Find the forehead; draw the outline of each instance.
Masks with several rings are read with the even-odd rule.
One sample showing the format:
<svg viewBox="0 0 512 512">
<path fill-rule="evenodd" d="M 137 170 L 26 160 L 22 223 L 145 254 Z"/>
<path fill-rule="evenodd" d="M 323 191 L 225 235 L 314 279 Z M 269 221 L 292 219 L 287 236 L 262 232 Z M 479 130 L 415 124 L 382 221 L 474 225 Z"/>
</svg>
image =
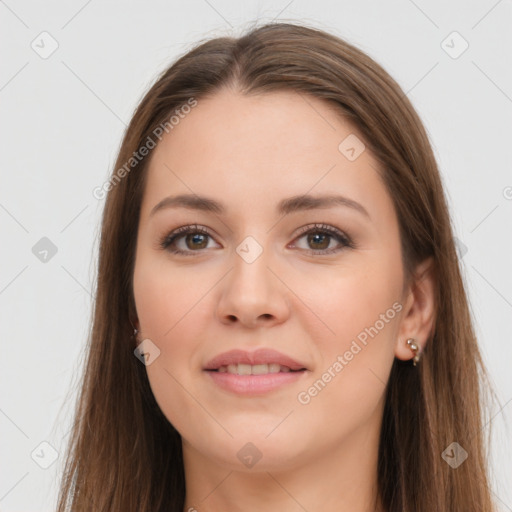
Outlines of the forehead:
<svg viewBox="0 0 512 512">
<path fill-rule="evenodd" d="M 204 196 L 224 198 L 229 207 L 261 207 L 265 204 L 277 204 L 282 198 L 309 193 L 314 194 L 339 193 L 350 197 L 356 201 L 363 201 L 365 196 L 387 194 L 378 174 L 378 163 L 365 147 L 361 136 L 355 127 L 348 122 L 331 106 L 318 98 L 292 91 L 281 91 L 248 96 L 229 90 L 223 90 L 210 97 L 201 100 L 164 136 L 151 155 L 143 203 L 143 214 L 147 214 L 167 194 L 196 194 Z"/>
</svg>

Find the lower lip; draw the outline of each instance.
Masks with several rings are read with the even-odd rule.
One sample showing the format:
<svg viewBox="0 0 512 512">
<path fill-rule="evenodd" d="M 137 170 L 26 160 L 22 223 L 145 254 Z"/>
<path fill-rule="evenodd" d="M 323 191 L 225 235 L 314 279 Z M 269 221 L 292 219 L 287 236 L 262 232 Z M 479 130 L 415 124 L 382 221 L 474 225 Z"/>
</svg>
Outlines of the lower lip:
<svg viewBox="0 0 512 512">
<path fill-rule="evenodd" d="M 287 384 L 295 382 L 303 377 L 306 371 L 288 372 L 281 372 L 272 374 L 256 375 L 241 375 L 215 371 L 206 371 L 214 382 L 215 384 L 224 389 L 240 395 L 254 395 L 266 393 L 277 389 Z"/>
</svg>

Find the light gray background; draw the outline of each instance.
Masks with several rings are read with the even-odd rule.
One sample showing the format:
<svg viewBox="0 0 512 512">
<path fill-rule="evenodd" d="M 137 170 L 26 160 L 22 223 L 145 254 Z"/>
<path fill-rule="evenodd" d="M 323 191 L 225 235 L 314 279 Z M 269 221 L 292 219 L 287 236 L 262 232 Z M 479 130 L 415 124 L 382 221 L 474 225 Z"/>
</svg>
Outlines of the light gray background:
<svg viewBox="0 0 512 512">
<path fill-rule="evenodd" d="M 492 462 L 494 495 L 502 510 L 512 511 L 512 450 L 510 423 L 512 392 L 511 363 L 512 273 L 512 155 L 512 5 L 510 0 L 454 1 L 397 0 L 389 1 L 265 1 L 203 0 L 164 2 L 78 0 L 48 2 L 0 0 L 0 36 L 3 50 L 0 77 L 1 162 L 0 217 L 2 240 L 0 271 L 0 304 L 2 337 L 0 419 L 0 511 L 54 511 L 67 431 L 71 427 L 72 384 L 76 384 L 90 318 L 99 220 L 104 203 L 93 198 L 92 190 L 108 178 L 125 126 L 142 95 L 157 74 L 200 39 L 220 35 L 238 35 L 252 20 L 300 20 L 346 38 L 381 63 L 406 91 L 424 121 L 436 153 L 448 195 L 481 346 L 501 403 L 494 409 Z M 31 250 L 42 237 L 48 237 L 58 250 L 43 263 Z M 60 454 L 57 460 L 45 470 L 39 465 L 51 462 L 51 448 L 41 442 L 47 442 Z M 464 42 L 451 32 L 457 31 L 470 46 L 455 59 Z M 40 56 L 51 49 L 52 38 L 59 46 L 47 59 Z M 52 36 L 39 36 L 44 30 Z"/>
</svg>

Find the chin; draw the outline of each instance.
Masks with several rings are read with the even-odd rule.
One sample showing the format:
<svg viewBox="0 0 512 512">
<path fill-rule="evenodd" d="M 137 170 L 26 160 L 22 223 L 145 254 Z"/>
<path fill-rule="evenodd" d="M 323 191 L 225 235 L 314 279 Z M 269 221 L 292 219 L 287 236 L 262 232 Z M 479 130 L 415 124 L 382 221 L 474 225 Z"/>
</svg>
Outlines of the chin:
<svg viewBox="0 0 512 512">
<path fill-rule="evenodd" d="M 235 471 L 250 471 L 254 472 L 286 470 L 295 466 L 306 454 L 304 448 L 306 444 L 304 439 L 292 439 L 285 430 L 279 433 L 275 432 L 266 437 L 268 433 L 263 434 L 246 430 L 242 433 L 233 431 L 234 439 L 226 436 L 221 439 L 217 439 L 205 447 L 196 447 L 196 449 L 214 462 L 223 466 L 227 469 Z M 211 450 L 213 444 L 216 450 Z"/>
</svg>

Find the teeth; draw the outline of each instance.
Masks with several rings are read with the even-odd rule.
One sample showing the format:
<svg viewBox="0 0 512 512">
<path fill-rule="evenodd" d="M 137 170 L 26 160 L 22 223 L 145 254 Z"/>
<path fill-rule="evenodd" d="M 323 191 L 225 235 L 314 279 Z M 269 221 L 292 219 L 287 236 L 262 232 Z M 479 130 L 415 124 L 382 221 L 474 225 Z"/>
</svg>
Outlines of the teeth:
<svg viewBox="0 0 512 512">
<path fill-rule="evenodd" d="M 251 375 L 251 365 L 245 364 L 238 364 L 238 372 L 236 372 L 240 375 Z M 229 368 L 228 366 L 228 370 L 229 372 Z"/>
<path fill-rule="evenodd" d="M 250 373 L 254 375 L 258 375 L 267 374 L 269 373 L 269 368 L 268 364 L 258 364 L 260 365 L 255 365 L 251 367 L 249 367 L 251 371 Z"/>
<path fill-rule="evenodd" d="M 256 365 L 242 364 L 231 364 L 226 366 L 222 366 L 218 368 L 218 372 L 223 373 L 228 373 L 242 375 L 257 375 L 272 374 L 282 372 L 289 372 L 292 370 L 288 367 L 279 365 L 278 363 L 273 363 L 269 364 L 260 364 Z"/>
</svg>

